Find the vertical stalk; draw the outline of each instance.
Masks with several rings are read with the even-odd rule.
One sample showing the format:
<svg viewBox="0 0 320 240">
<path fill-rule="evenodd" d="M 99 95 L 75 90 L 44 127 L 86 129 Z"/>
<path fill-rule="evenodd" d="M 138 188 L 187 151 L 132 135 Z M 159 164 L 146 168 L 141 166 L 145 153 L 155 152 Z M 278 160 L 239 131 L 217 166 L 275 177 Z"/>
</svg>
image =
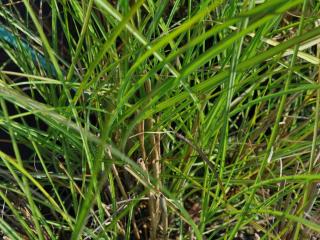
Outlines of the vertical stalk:
<svg viewBox="0 0 320 240">
<path fill-rule="evenodd" d="M 159 190 L 160 186 L 160 175 L 161 171 L 160 158 L 160 136 L 159 132 L 151 135 L 150 143 L 152 147 L 152 152 L 150 161 L 147 161 L 147 169 L 149 169 L 149 175 L 150 173 L 157 182 L 155 186 L 155 191 L 149 191 L 149 206 L 150 222 L 151 226 L 150 231 L 150 240 L 157 240 L 158 224 L 159 224 L 161 215 L 160 198 Z M 151 94 L 151 81 L 147 80 L 145 83 L 145 89 L 147 94 Z M 149 129 L 152 130 L 154 126 L 153 125 L 154 119 L 150 118 L 146 120 L 148 130 Z M 162 202 L 162 208 L 166 205 Z M 165 222 L 162 224 L 165 226 Z M 163 198 L 162 201 L 165 201 Z"/>
</svg>

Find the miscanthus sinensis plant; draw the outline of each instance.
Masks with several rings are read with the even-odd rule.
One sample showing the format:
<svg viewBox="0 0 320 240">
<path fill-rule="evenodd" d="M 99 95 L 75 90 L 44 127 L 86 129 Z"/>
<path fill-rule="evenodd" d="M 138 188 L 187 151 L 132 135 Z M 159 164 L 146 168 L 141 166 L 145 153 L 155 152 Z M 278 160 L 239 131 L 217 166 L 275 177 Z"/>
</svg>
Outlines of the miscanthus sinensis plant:
<svg viewBox="0 0 320 240">
<path fill-rule="evenodd" d="M 20 1 L 6 0 L 0 2 L 0 125 L 1 129 L 0 166 L 0 234 L 3 239 L 280 239 L 308 239 L 318 236 L 320 229 L 318 183 L 320 179 L 319 123 L 320 95 L 319 59 L 320 51 L 320 2 L 315 0 L 174 0 L 24 0 Z"/>
</svg>

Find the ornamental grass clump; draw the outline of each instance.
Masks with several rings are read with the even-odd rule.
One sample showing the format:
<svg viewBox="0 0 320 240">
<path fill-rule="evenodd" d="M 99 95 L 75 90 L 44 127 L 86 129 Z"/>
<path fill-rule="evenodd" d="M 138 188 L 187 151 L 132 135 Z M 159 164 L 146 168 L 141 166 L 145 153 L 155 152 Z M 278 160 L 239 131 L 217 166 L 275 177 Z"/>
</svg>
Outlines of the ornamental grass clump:
<svg viewBox="0 0 320 240">
<path fill-rule="evenodd" d="M 150 0 L 146 1 L 70 0 L 13 1 L 5 0 L 0 3 L 0 200 L 1 207 L 0 237 L 4 239 L 85 239 L 303 239 L 320 238 L 319 197 L 320 165 L 319 134 L 320 84 L 320 2 L 304 0 L 259 0 L 240 1 Z"/>
</svg>

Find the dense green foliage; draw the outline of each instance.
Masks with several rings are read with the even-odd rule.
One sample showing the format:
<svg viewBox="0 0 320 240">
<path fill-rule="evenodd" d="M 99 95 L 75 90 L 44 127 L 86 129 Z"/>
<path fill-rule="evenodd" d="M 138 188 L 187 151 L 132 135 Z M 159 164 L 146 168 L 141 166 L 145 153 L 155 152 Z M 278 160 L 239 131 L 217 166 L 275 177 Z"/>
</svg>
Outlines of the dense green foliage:
<svg viewBox="0 0 320 240">
<path fill-rule="evenodd" d="M 0 2 L 0 202 L 1 206 L 0 237 L 12 239 L 276 239 L 310 239 L 320 233 L 320 205 L 317 184 L 320 180 L 319 120 L 320 98 L 320 2 L 315 0 L 197 0 L 118 0 L 26 0 L 18 1 L 8 0 Z"/>
</svg>

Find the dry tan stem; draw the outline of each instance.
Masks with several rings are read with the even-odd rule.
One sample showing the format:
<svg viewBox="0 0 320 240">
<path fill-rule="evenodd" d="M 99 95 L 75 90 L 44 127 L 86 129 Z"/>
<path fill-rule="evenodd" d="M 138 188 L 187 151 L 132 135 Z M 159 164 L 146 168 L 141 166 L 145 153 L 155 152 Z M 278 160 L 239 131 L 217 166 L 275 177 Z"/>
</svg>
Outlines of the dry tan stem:
<svg viewBox="0 0 320 240">
<path fill-rule="evenodd" d="M 140 146 L 141 150 L 142 158 L 145 164 L 146 158 L 146 152 L 144 142 L 145 141 L 144 138 L 144 119 L 138 126 L 138 130 Z"/>
<path fill-rule="evenodd" d="M 159 192 L 160 184 L 160 175 L 161 171 L 160 156 L 161 152 L 160 151 L 160 134 L 155 132 L 150 138 L 150 142 L 152 147 L 152 151 L 151 158 L 146 164 L 150 174 L 157 180 L 156 191 L 149 192 L 149 207 L 151 227 L 150 230 L 150 239 L 153 240 L 159 239 L 157 234 L 158 230 L 158 226 L 160 221 L 160 218 L 164 220 L 161 221 L 161 226 L 162 230 L 166 229 L 164 230 L 166 235 L 167 221 L 162 218 L 167 218 L 166 215 L 161 217 L 161 215 L 163 212 L 165 204 L 160 207 L 160 196 Z M 153 119 L 149 117 L 146 121 L 148 130 L 153 130 Z M 145 88 L 147 94 L 151 93 L 151 83 L 148 79 L 145 83 Z M 152 169 L 152 172 L 149 171 Z"/>
</svg>

